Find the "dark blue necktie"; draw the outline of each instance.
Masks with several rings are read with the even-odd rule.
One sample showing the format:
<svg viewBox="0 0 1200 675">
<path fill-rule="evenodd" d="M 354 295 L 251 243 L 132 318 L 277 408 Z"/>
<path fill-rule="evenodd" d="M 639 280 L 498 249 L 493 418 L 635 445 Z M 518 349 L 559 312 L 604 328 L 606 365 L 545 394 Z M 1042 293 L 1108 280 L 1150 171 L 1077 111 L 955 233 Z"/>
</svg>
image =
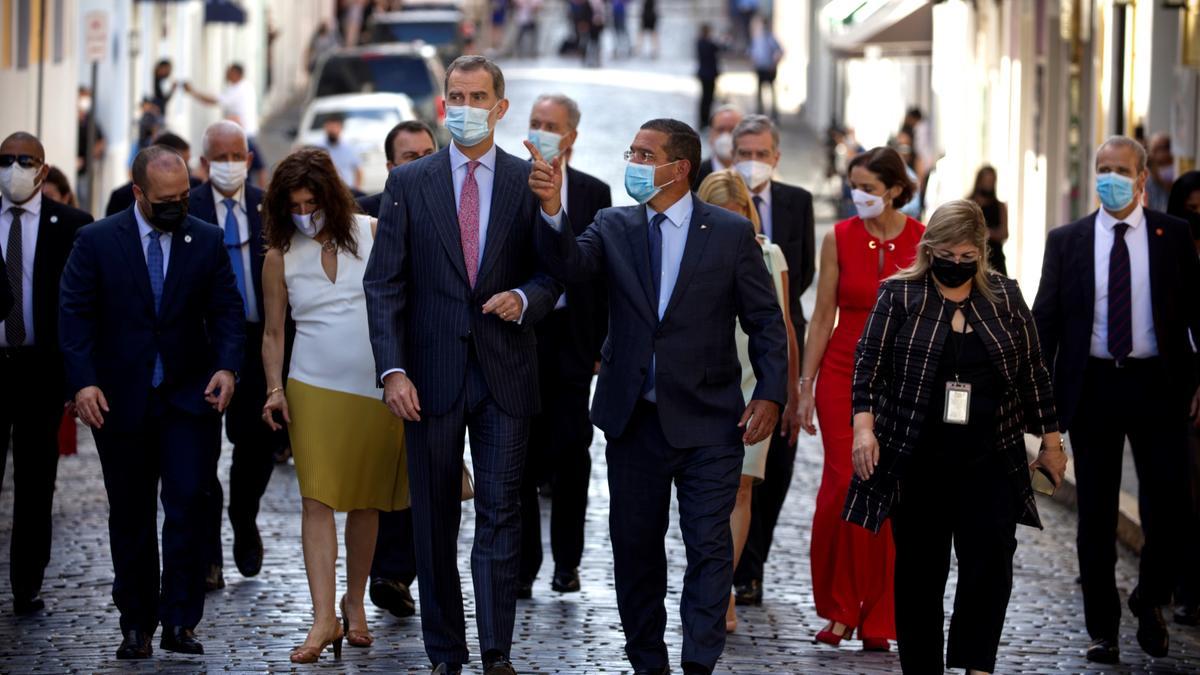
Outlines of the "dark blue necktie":
<svg viewBox="0 0 1200 675">
<path fill-rule="evenodd" d="M 9 347 L 18 347 L 24 345 L 27 335 L 24 319 L 24 278 L 22 226 L 21 219 L 24 209 L 13 206 L 10 210 L 12 219 L 5 257 L 5 262 L 12 299 L 11 309 L 7 317 L 0 317 L 5 322 L 5 337 Z"/>
<path fill-rule="evenodd" d="M 652 295 L 656 314 L 660 320 L 662 313 L 660 309 L 660 294 L 662 274 L 662 250 L 663 246 L 662 231 L 662 224 L 666 219 L 665 214 L 659 213 L 651 219 L 648 229 L 648 240 L 650 259 L 650 271 L 652 290 Z M 643 395 L 647 395 L 655 389 L 655 360 L 653 355 L 643 387 Z"/>
<path fill-rule="evenodd" d="M 1131 282 L 1129 253 L 1124 237 L 1130 226 L 1125 223 L 1118 223 L 1113 229 L 1114 239 L 1110 254 L 1108 286 L 1108 348 L 1111 355 L 1117 361 L 1125 360 L 1132 351 Z"/>
<path fill-rule="evenodd" d="M 160 240 L 161 232 L 157 230 L 150 230 L 146 256 L 150 283 L 154 301 L 156 314 L 160 312 L 164 283 L 164 255 Z M 160 355 L 156 354 L 151 386 L 157 387 L 162 383 L 164 376 L 163 366 Z"/>
<path fill-rule="evenodd" d="M 235 214 L 236 202 L 233 198 L 227 198 L 222 201 L 226 208 L 226 214 L 224 226 L 224 243 L 227 250 L 236 279 L 236 285 L 243 302 L 244 311 L 248 317 L 249 300 L 246 292 L 245 271 L 241 253 L 242 244 L 239 225 Z"/>
</svg>

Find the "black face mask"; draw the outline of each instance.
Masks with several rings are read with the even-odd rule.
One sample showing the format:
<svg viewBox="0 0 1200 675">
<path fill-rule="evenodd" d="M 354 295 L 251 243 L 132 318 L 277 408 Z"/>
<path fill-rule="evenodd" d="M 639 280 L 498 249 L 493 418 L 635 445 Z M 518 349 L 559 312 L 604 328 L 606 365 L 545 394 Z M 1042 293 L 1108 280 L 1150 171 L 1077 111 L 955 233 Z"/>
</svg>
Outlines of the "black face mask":
<svg viewBox="0 0 1200 675">
<path fill-rule="evenodd" d="M 338 144 L 340 138 L 338 134 L 327 133 L 327 139 L 330 144 L 334 145 Z"/>
<path fill-rule="evenodd" d="M 978 261 L 962 262 L 957 262 L 932 256 L 931 271 L 936 280 L 948 288 L 959 288 L 975 277 L 978 269 Z"/>
<path fill-rule="evenodd" d="M 168 233 L 173 233 L 178 230 L 185 221 L 188 214 L 188 197 L 176 201 L 160 202 L 149 202 L 151 212 L 147 219 L 156 229 Z"/>
</svg>

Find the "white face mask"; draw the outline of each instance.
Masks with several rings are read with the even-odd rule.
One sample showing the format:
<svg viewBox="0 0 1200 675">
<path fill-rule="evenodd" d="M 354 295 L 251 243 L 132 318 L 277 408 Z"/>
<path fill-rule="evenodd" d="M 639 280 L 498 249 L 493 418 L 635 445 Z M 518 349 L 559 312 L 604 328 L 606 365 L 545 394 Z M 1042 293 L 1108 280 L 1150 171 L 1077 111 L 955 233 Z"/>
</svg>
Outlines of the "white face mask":
<svg viewBox="0 0 1200 675">
<path fill-rule="evenodd" d="M 233 161 L 229 162 L 209 162 L 209 178 L 219 191 L 232 194 L 241 188 L 246 180 L 248 169 L 244 161 Z"/>
<path fill-rule="evenodd" d="M 872 195 L 861 190 L 853 189 L 851 193 L 858 215 L 862 219 L 870 219 L 879 217 L 884 211 L 885 206 L 883 197 Z"/>
<path fill-rule="evenodd" d="M 314 238 L 324 226 L 324 220 L 322 215 L 318 210 L 311 213 L 301 215 L 292 213 L 291 217 L 296 228 L 300 233 L 310 238 Z"/>
<path fill-rule="evenodd" d="M 763 162 L 752 160 L 747 160 L 736 163 L 735 167 L 749 188 L 753 190 L 763 185 L 771 179 L 774 169 L 771 165 Z"/>
<path fill-rule="evenodd" d="M 713 142 L 713 150 L 715 154 L 723 163 L 728 164 L 732 158 L 733 152 L 733 138 L 731 132 L 726 132 L 717 136 Z"/>
<path fill-rule="evenodd" d="M 15 163 L 9 167 L 0 169 L 0 192 L 7 201 L 17 204 L 21 204 L 29 200 L 38 188 L 37 176 L 41 168 L 24 168 Z"/>
</svg>

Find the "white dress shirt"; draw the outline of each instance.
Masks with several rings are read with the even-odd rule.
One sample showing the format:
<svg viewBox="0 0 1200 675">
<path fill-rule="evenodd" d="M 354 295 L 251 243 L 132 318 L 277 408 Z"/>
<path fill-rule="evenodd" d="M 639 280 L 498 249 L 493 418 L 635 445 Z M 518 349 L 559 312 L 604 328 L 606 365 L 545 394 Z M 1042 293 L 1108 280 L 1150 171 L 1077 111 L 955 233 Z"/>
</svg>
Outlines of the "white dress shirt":
<svg viewBox="0 0 1200 675">
<path fill-rule="evenodd" d="M 140 209 L 135 203 L 133 210 L 134 212 L 140 236 L 141 246 L 148 263 L 148 252 L 150 241 L 150 233 L 155 230 L 144 217 Z M 163 263 L 162 268 L 164 283 L 166 278 L 168 270 L 173 234 L 162 232 L 159 238 L 159 242 L 163 253 Z"/>
<path fill-rule="evenodd" d="M 234 215 L 238 223 L 241 258 L 245 283 L 245 305 L 247 321 L 253 323 L 260 322 L 255 293 L 254 280 L 252 272 L 252 260 L 250 248 L 250 230 L 243 186 L 232 198 L 235 202 Z M 218 226 L 223 232 L 225 220 L 227 216 L 227 208 L 223 201 L 227 198 L 214 187 L 212 189 Z"/>
<path fill-rule="evenodd" d="M 247 137 L 253 137 L 257 135 L 258 127 L 257 101 L 254 89 L 246 79 L 242 79 L 238 83 L 229 85 L 218 95 L 218 104 L 222 112 L 223 118 L 236 117 Z"/>
<path fill-rule="evenodd" d="M 715 152 L 714 152 L 710 159 L 711 161 L 713 172 L 725 170 L 731 168 L 733 163 L 727 164 L 718 157 Z"/>
<path fill-rule="evenodd" d="M 768 180 L 762 189 L 760 193 L 752 193 L 752 206 L 754 197 L 762 198 L 762 207 L 758 210 L 761 226 L 761 232 L 770 240 L 774 241 L 773 234 L 773 225 L 771 205 L 771 191 L 772 181 Z"/>
<path fill-rule="evenodd" d="M 1102 207 L 1098 212 L 1095 222 L 1094 266 L 1095 299 L 1090 356 L 1098 358 L 1109 359 L 1113 358 L 1108 348 L 1108 284 L 1111 250 L 1114 240 L 1114 227 L 1120 221 L 1129 226 L 1124 238 L 1130 257 L 1132 351 L 1129 358 L 1146 358 L 1158 355 L 1158 345 L 1154 327 L 1149 268 L 1149 234 L 1142 206 L 1138 205 L 1128 217 L 1119 221 Z"/>
<path fill-rule="evenodd" d="M 8 243 L 13 220 L 12 207 L 25 209 L 21 216 L 22 270 L 22 306 L 26 337 L 22 346 L 35 346 L 35 337 L 33 317 L 33 274 L 42 203 L 43 197 L 39 188 L 28 201 L 20 205 L 16 205 L 0 196 L 0 255 L 7 261 L 8 251 Z M 5 322 L 0 319 L 0 347 L 8 347 Z"/>
</svg>

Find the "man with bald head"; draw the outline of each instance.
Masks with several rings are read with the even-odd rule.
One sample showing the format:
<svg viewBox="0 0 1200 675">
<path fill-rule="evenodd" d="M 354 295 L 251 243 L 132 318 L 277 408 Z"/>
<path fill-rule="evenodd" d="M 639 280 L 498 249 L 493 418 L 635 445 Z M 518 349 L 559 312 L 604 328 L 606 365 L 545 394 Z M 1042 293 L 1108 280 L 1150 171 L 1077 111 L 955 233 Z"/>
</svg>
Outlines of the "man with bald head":
<svg viewBox="0 0 1200 675">
<path fill-rule="evenodd" d="M 244 307 L 246 346 L 241 380 L 226 416 L 226 435 L 234 447 L 229 482 L 230 492 L 228 512 L 234 535 L 233 556 L 239 571 L 245 578 L 257 575 L 262 566 L 263 546 L 256 522 L 260 501 L 274 469 L 274 452 L 286 441 L 282 433 L 274 433 L 260 420 L 267 389 L 261 358 L 263 326 L 262 273 L 264 253 L 261 213 L 263 191 L 250 185 L 246 179 L 254 158 L 244 131 L 236 122 L 221 120 L 209 126 L 203 135 L 201 163 L 210 179 L 191 192 L 188 209 L 190 215 L 221 228 L 225 246 Z M 212 477 L 212 500 L 209 513 L 213 526 L 205 588 L 211 591 L 224 587 L 223 556 L 220 533 L 223 492 L 215 472 Z"/>
<path fill-rule="evenodd" d="M 221 416 L 234 394 L 236 374 L 242 367 L 245 312 L 221 229 L 187 215 L 190 188 L 186 164 L 173 149 L 154 145 L 138 153 L 133 164 L 134 206 L 80 230 L 61 281 L 60 342 L 66 363 L 67 381 L 81 419 L 92 428 L 100 456 L 110 508 L 109 529 L 114 569 L 113 597 L 119 612 L 123 639 L 116 653 L 120 659 L 144 659 L 152 655 L 151 638 L 161 622 L 163 629 L 161 649 L 190 654 L 204 653 L 194 633 L 204 609 L 204 577 L 212 525 L 205 515 L 219 451 Z M 156 528 L 160 479 L 163 510 L 161 586 Z"/>
<path fill-rule="evenodd" d="M 0 482 L 6 469 L 9 442 L 11 438 L 14 469 L 14 510 L 11 543 L 10 576 L 15 614 L 29 614 L 45 606 L 39 594 L 51 549 L 51 513 L 58 454 L 56 433 L 65 401 L 62 357 L 58 349 L 58 281 L 71 249 L 76 230 L 92 221 L 90 215 L 42 197 L 41 188 L 48 173 L 43 146 L 35 136 L 19 131 L 0 142 L 0 254 L 4 277 L 0 287 L 0 362 L 0 382 L 15 385 L 0 388 Z"/>
</svg>

